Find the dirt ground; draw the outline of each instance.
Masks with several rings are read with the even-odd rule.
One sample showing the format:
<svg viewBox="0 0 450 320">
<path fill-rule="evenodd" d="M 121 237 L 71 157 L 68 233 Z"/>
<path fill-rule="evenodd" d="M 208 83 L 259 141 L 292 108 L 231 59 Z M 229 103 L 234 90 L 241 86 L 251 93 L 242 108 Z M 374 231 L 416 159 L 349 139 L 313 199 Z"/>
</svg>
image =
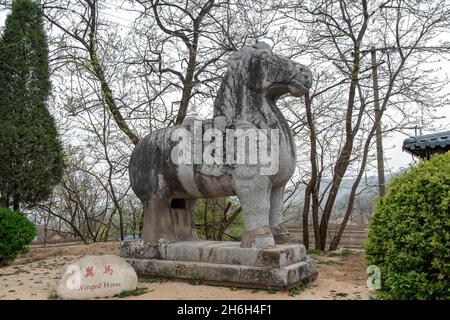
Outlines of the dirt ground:
<svg viewBox="0 0 450 320">
<path fill-rule="evenodd" d="M 363 253 L 356 252 L 350 254 L 336 256 L 310 255 L 315 258 L 319 268 L 319 274 L 318 279 L 302 290 L 287 292 L 230 288 L 167 280 L 155 280 L 143 282 L 139 282 L 138 286 L 146 289 L 146 293 L 136 296 L 126 297 L 120 299 L 136 299 L 141 300 L 164 299 L 176 300 L 180 299 L 195 300 L 205 300 L 209 299 L 222 300 L 251 300 L 256 299 L 271 300 L 348 299 L 369 299 L 371 294 L 366 285 L 367 277 L 363 260 Z M 87 245 L 74 245 L 58 247 L 34 248 L 27 254 L 18 258 L 13 265 L 0 269 L 0 299 L 54 299 L 57 285 L 64 272 L 67 265 L 73 260 L 88 255 L 119 254 L 119 243 L 98 243 Z"/>
</svg>

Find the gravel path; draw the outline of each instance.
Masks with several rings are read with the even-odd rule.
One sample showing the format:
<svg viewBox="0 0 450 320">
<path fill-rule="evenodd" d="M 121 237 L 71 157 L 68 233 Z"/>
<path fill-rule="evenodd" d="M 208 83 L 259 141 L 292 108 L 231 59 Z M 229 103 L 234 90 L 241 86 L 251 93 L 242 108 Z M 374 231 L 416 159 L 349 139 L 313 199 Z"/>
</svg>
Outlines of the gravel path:
<svg viewBox="0 0 450 320">
<path fill-rule="evenodd" d="M 139 283 L 139 287 L 146 288 L 146 293 L 138 296 L 127 297 L 121 299 L 170 299 L 205 300 L 209 299 L 224 300 L 256 299 L 269 300 L 282 300 L 331 299 L 370 299 L 370 292 L 365 285 L 367 278 L 363 261 L 363 253 L 359 252 L 344 256 L 329 257 L 313 255 L 319 265 L 319 278 L 305 289 L 290 292 L 242 289 L 204 285 L 186 282 L 153 280 Z M 85 255 L 118 254 L 118 243 L 97 243 L 89 245 L 77 245 L 60 247 L 34 248 L 26 255 L 18 258 L 14 264 L 0 269 L 0 299 L 55 299 L 55 289 L 67 265 L 73 260 Z"/>
</svg>

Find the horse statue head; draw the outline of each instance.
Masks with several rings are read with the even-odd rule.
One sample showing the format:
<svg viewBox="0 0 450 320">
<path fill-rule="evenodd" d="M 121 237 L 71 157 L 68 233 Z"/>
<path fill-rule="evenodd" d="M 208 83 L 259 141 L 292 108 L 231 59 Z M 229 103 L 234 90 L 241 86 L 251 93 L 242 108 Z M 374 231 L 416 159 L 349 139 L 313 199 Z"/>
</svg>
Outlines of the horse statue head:
<svg viewBox="0 0 450 320">
<path fill-rule="evenodd" d="M 274 108 L 278 98 L 288 93 L 294 96 L 299 97 L 305 94 L 312 85 L 312 74 L 308 68 L 287 58 L 273 53 L 269 45 L 261 41 L 253 46 L 245 47 L 230 56 L 226 72 L 214 104 L 214 116 L 225 116 L 228 123 L 237 120 L 245 120 L 257 125 L 273 127 L 274 123 L 282 119 L 273 118 Z M 264 107 L 273 108 L 265 111 Z M 265 120 L 265 124 L 260 122 Z"/>
</svg>

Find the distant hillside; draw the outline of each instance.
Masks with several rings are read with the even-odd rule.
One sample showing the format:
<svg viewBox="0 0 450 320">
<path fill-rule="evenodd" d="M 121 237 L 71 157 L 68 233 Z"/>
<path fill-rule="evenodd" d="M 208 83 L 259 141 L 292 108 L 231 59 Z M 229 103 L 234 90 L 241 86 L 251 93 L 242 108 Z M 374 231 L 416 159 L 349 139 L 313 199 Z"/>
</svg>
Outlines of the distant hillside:
<svg viewBox="0 0 450 320">
<path fill-rule="evenodd" d="M 369 176 L 362 179 L 357 189 L 354 208 L 354 212 L 362 212 L 369 215 L 373 212 L 373 207 L 374 201 L 378 196 L 378 176 Z M 296 190 L 295 194 L 289 202 L 284 215 L 284 221 L 299 221 L 303 206 L 306 186 L 303 185 Z M 339 215 L 345 212 L 352 187 L 356 179 L 343 179 L 337 195 L 335 205 L 333 209 L 333 215 Z M 406 171 L 406 168 L 394 174 L 385 176 L 386 185 L 394 177 L 399 175 Z M 331 180 L 323 180 L 320 187 L 320 192 L 323 193 L 326 189 Z M 327 195 L 324 198 L 326 202 Z"/>
</svg>

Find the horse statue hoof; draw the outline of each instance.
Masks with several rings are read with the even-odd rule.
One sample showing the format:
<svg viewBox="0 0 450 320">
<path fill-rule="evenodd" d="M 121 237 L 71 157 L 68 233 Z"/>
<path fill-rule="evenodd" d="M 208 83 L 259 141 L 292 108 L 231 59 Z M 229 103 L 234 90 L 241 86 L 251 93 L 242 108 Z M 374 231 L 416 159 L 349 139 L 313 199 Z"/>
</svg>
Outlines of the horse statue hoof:
<svg viewBox="0 0 450 320">
<path fill-rule="evenodd" d="M 281 226 L 279 226 L 273 229 L 273 235 L 275 242 L 275 244 L 287 244 L 291 243 L 291 239 L 290 234 L 285 227 Z"/>
<path fill-rule="evenodd" d="M 275 245 L 274 237 L 269 227 L 262 227 L 254 229 L 247 231 L 245 231 L 242 237 L 241 243 L 241 247 L 246 248 L 257 248 L 261 249 L 270 247 Z"/>
</svg>

